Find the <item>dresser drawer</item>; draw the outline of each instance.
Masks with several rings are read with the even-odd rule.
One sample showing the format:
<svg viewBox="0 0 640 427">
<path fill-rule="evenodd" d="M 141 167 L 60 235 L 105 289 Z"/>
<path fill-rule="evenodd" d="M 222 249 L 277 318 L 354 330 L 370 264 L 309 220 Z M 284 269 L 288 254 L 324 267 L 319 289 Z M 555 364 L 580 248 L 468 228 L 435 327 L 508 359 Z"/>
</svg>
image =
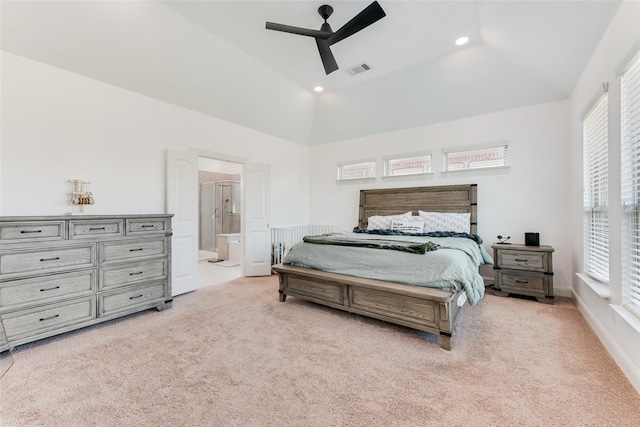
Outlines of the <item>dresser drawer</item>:
<svg viewBox="0 0 640 427">
<path fill-rule="evenodd" d="M 43 277 L 28 279 L 23 279 L 0 283 L 0 310 L 19 308 L 20 306 L 33 305 L 54 301 L 66 298 L 80 296 L 94 293 L 96 288 L 96 274 L 95 269 L 68 273 L 64 273 Z"/>
<path fill-rule="evenodd" d="M 167 277 L 168 268 L 166 258 L 138 263 L 128 263 L 124 265 L 105 267 L 100 269 L 100 290 L 106 290 L 145 281 L 156 279 L 163 279 Z"/>
<path fill-rule="evenodd" d="M 538 271 L 542 272 L 550 270 L 549 269 L 548 253 L 545 252 L 504 250 L 500 250 L 498 253 L 497 266 L 501 268 L 516 269 L 531 271 Z"/>
<path fill-rule="evenodd" d="M 65 240 L 66 234 L 65 221 L 39 221 L 37 222 L 10 222 L 0 223 L 0 243 L 13 243 L 35 241 Z"/>
<path fill-rule="evenodd" d="M 106 220 L 102 221 L 96 220 L 73 220 L 69 222 L 69 235 L 70 239 L 75 239 L 90 238 L 98 236 L 103 237 L 119 236 L 123 235 L 122 224 L 123 224 L 122 220 Z"/>
<path fill-rule="evenodd" d="M 536 296 L 543 296 L 549 293 L 550 276 L 540 273 L 512 271 L 505 271 L 503 270 L 499 272 L 499 279 L 500 287 L 503 292 L 512 292 L 520 294 Z"/>
<path fill-rule="evenodd" d="M 126 219 L 125 221 L 126 235 L 136 235 L 148 233 L 164 233 L 170 230 L 170 220 L 163 218 L 152 218 L 140 219 L 137 218 L 133 219 Z"/>
<path fill-rule="evenodd" d="M 45 307 L 30 309 L 4 314 L 2 318 L 6 334 L 9 341 L 15 341 L 36 335 L 45 334 L 52 331 L 65 328 L 80 323 L 90 321 L 96 318 L 96 300 L 95 296 L 91 296 L 74 300 L 48 305 Z"/>
<path fill-rule="evenodd" d="M 165 238 L 160 238 L 156 239 L 150 239 L 130 241 L 107 242 L 101 243 L 101 263 L 106 263 L 125 260 L 131 260 L 167 254 L 167 243 Z"/>
<path fill-rule="evenodd" d="M 149 308 L 165 302 L 166 298 L 165 291 L 166 281 L 160 282 L 118 292 L 100 294 L 98 302 L 98 312 L 100 317 L 104 317 L 125 311 L 134 312 L 143 308 Z"/>
<path fill-rule="evenodd" d="M 8 277 L 26 273 L 35 273 L 40 272 L 65 270 L 71 268 L 90 267 L 95 265 L 95 245 L 90 244 L 82 246 L 71 246 L 47 249 L 48 250 L 18 250 L 0 253 L 0 274 Z"/>
</svg>

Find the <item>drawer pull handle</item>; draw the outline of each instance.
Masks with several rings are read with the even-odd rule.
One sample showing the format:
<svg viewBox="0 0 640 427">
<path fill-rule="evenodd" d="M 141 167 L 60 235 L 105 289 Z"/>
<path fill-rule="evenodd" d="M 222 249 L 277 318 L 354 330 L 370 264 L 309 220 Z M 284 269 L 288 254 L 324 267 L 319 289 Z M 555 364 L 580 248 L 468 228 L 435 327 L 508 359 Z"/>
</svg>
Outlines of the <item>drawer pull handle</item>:
<svg viewBox="0 0 640 427">
<path fill-rule="evenodd" d="M 142 293 L 141 295 L 136 296 L 132 297 L 130 297 L 130 301 L 131 300 L 143 297 Z"/>
<path fill-rule="evenodd" d="M 130 276 L 143 274 L 143 272 L 141 271 L 137 272 L 135 272 L 129 273 Z"/>
<path fill-rule="evenodd" d="M 515 261 L 520 262 L 528 262 L 528 259 L 520 259 L 516 258 Z"/>
<path fill-rule="evenodd" d="M 54 286 L 56 287 L 46 288 L 40 289 L 40 292 L 42 292 L 58 289 L 61 287 L 59 286 Z"/>
<path fill-rule="evenodd" d="M 103 231 L 107 229 L 104 227 L 96 227 L 94 228 L 89 228 L 89 231 Z"/>
<path fill-rule="evenodd" d="M 134 251 L 141 251 L 144 249 L 142 248 L 138 248 L 134 249 L 130 249 L 129 251 L 133 252 Z"/>
<path fill-rule="evenodd" d="M 141 228 L 155 228 L 155 226 L 153 225 L 141 225 Z"/>
<path fill-rule="evenodd" d="M 40 233 L 43 231 L 41 230 L 21 230 L 22 235 L 23 234 L 34 233 Z"/>
<path fill-rule="evenodd" d="M 40 259 L 41 262 L 52 261 L 58 260 L 61 258 L 57 257 L 53 257 L 55 258 L 48 258 Z"/>
<path fill-rule="evenodd" d="M 55 314 L 57 315 L 49 316 L 51 317 L 42 318 L 38 319 L 41 321 L 45 321 L 53 319 L 59 317 L 59 314 Z"/>
<path fill-rule="evenodd" d="M 519 283 L 527 284 L 530 282 L 516 279 L 516 282 Z"/>
</svg>

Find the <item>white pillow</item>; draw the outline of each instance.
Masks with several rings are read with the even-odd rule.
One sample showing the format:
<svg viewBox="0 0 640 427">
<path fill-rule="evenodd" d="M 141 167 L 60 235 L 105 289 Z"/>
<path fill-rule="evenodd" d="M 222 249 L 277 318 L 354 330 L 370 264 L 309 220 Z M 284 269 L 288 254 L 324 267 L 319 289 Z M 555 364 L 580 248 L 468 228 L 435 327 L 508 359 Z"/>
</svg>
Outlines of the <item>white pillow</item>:
<svg viewBox="0 0 640 427">
<path fill-rule="evenodd" d="M 400 231 L 406 233 L 423 233 L 424 225 L 424 221 L 404 221 L 392 220 L 392 230 Z"/>
<path fill-rule="evenodd" d="M 443 231 L 449 231 L 466 233 L 470 233 L 470 213 L 451 213 L 429 212 L 419 211 L 419 218 L 424 221 L 424 232 Z"/>
<path fill-rule="evenodd" d="M 406 213 L 398 215 L 380 216 L 372 216 L 368 218 L 368 224 L 367 229 L 371 230 L 374 229 L 392 229 L 392 220 L 411 221 L 411 211 Z"/>
</svg>

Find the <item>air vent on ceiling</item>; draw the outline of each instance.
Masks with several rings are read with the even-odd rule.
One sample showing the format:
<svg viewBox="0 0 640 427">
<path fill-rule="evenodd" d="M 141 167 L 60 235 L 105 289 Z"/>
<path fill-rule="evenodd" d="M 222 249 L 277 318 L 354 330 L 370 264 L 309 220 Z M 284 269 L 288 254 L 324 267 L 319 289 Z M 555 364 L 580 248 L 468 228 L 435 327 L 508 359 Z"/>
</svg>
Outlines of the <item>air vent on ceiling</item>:
<svg viewBox="0 0 640 427">
<path fill-rule="evenodd" d="M 349 68 L 345 70 L 349 75 L 353 76 L 370 70 L 371 68 L 367 63 L 363 63 Z"/>
</svg>

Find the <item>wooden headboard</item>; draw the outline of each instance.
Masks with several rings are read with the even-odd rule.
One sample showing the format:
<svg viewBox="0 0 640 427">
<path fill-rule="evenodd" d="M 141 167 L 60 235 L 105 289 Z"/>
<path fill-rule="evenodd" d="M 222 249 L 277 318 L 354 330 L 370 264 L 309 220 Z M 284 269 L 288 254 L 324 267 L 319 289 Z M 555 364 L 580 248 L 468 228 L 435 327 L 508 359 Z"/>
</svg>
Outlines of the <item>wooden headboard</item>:
<svg viewBox="0 0 640 427">
<path fill-rule="evenodd" d="M 357 225 L 361 228 L 367 228 L 368 217 L 376 215 L 393 215 L 412 211 L 413 215 L 418 215 L 418 210 L 434 212 L 470 213 L 471 233 L 477 234 L 477 183 L 467 185 L 434 186 L 426 187 L 396 188 L 360 190 L 359 220 Z"/>
</svg>

